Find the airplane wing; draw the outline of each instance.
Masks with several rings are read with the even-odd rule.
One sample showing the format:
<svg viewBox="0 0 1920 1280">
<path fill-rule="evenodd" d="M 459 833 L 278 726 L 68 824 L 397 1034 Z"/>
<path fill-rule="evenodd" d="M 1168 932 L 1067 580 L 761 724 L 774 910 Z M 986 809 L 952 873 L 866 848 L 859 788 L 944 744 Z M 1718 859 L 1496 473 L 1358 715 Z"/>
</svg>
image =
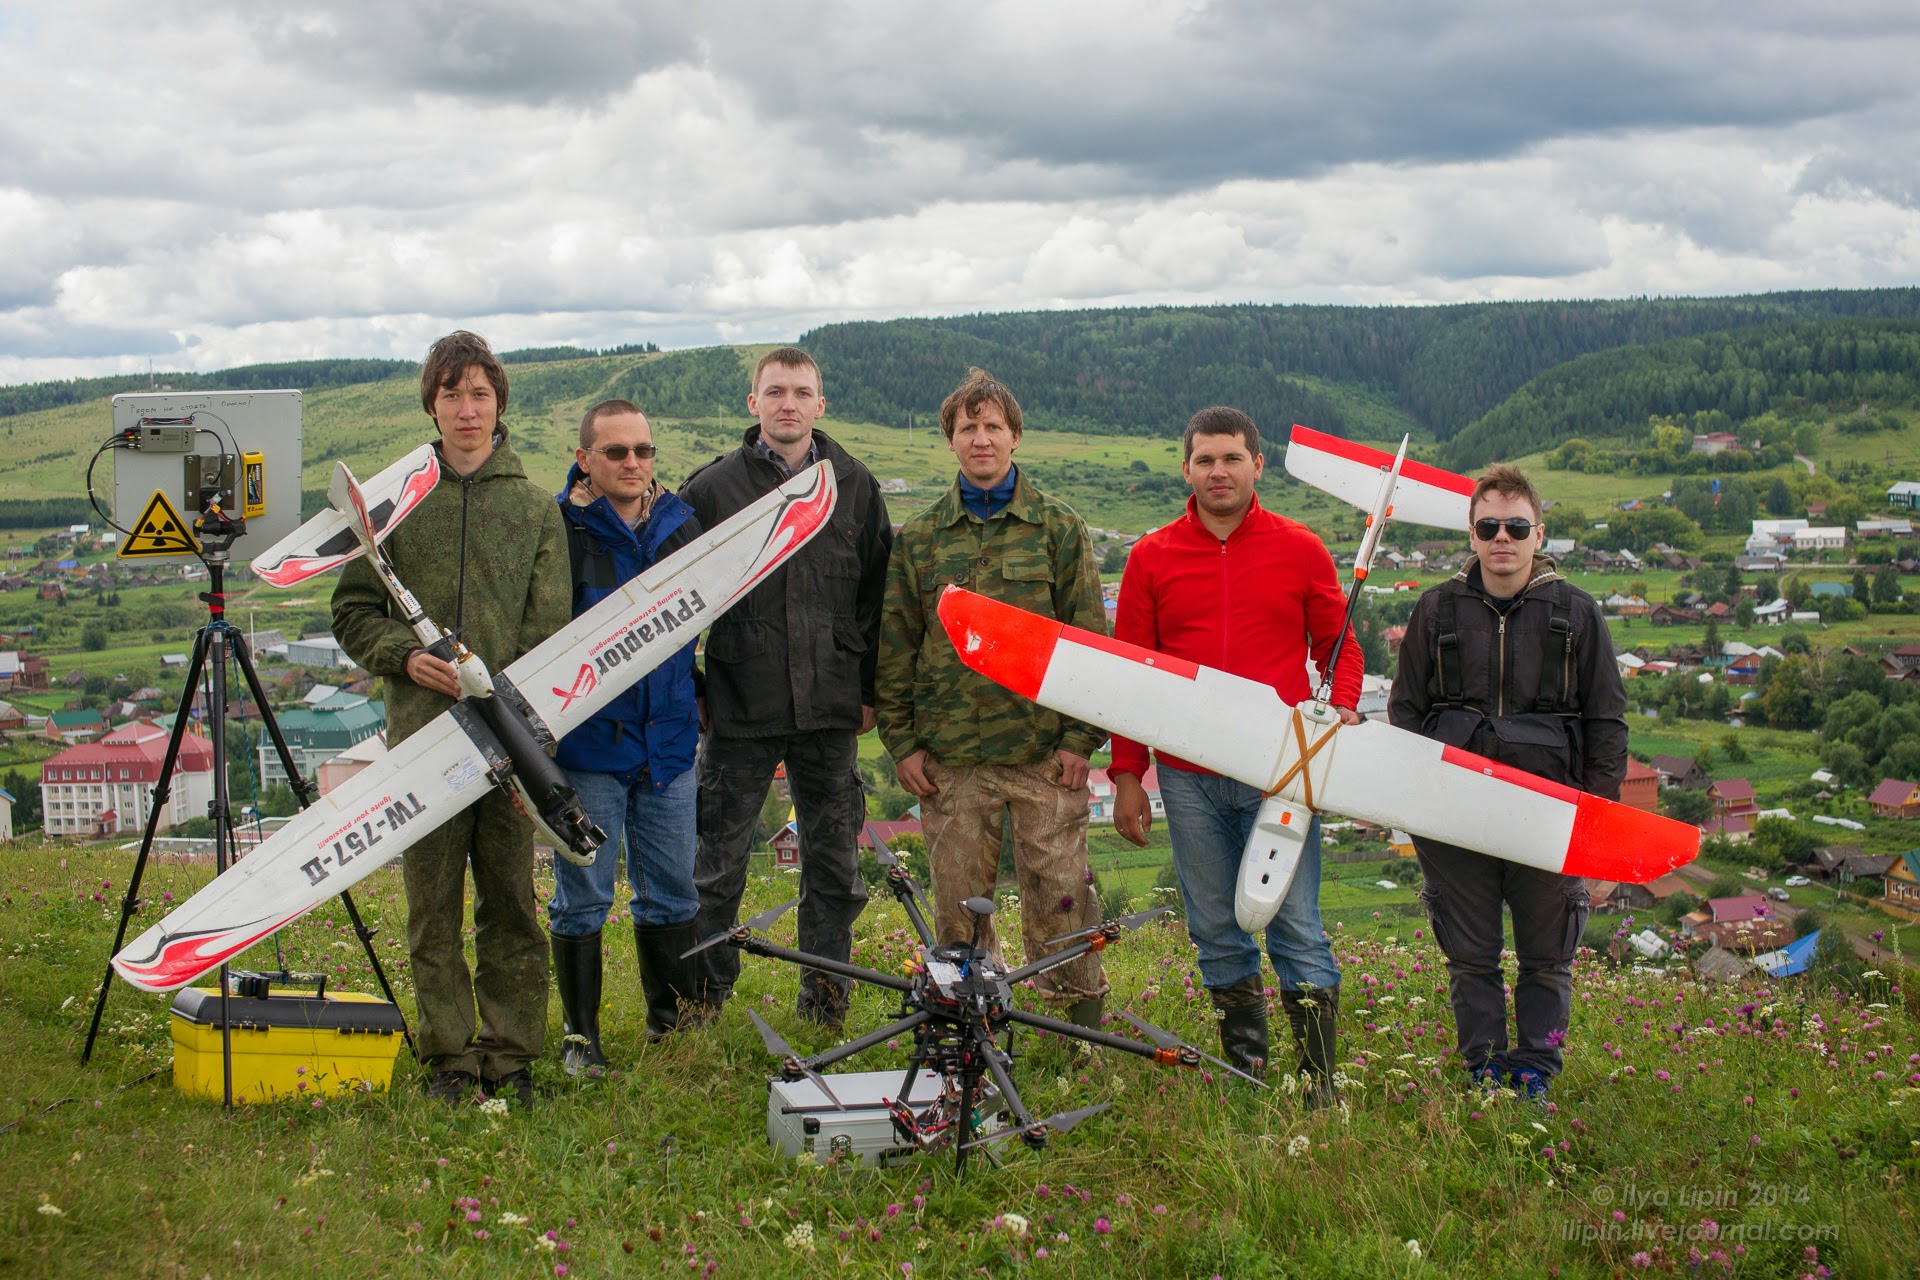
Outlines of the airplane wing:
<svg viewBox="0 0 1920 1280">
<path fill-rule="evenodd" d="M 444 714 L 386 754 L 378 766 L 363 771 L 298 814 L 289 823 L 113 957 L 112 966 L 131 986 L 163 993 L 181 987 L 356 883 L 479 799 L 489 789 L 486 758 L 450 714 Z"/>
<path fill-rule="evenodd" d="M 1393 465 L 1395 455 L 1295 424 L 1285 459 L 1288 473 L 1363 510 L 1371 510 L 1380 491 L 1382 474 Z M 1473 480 L 1409 458 L 1403 464 L 1393 494 L 1392 519 L 1402 522 L 1466 531 Z"/>
<path fill-rule="evenodd" d="M 1335 729 L 1337 716 L 1318 717 L 1284 702 L 1272 687 L 1071 627 L 958 588 L 950 588 L 940 599 L 939 614 L 964 663 L 991 679 L 1060 713 L 1087 721 L 1302 805 L 1330 810 L 1547 870 L 1643 884 L 1693 859 L 1701 841 L 1697 828 L 1561 785 L 1373 720 Z"/>
<path fill-rule="evenodd" d="M 400 744 L 382 760 L 318 801 L 113 957 L 114 968 L 135 987 L 158 992 L 183 986 L 354 884 L 479 798 L 488 787 L 489 758 L 450 710 Z M 506 673 L 558 739 L 667 658 L 799 549 L 826 524 L 838 496 L 833 471 L 823 463 L 803 473 L 636 578 L 507 668 Z"/>
<path fill-rule="evenodd" d="M 344 514 L 331 507 L 307 521 L 253 560 L 253 574 L 276 587 L 288 587 L 353 560 L 365 552 Z M 382 541 L 435 487 L 439 479 L 438 457 L 430 443 L 414 450 L 361 485 L 377 541 Z"/>
</svg>

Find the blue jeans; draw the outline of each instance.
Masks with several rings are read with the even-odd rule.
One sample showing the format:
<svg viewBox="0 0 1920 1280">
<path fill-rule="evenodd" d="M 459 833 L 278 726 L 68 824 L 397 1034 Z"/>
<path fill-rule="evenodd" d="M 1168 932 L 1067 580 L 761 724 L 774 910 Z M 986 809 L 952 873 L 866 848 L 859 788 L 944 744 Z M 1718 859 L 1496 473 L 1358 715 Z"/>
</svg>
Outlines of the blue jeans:
<svg viewBox="0 0 1920 1280">
<path fill-rule="evenodd" d="M 622 845 L 626 850 L 626 875 L 633 891 L 632 914 L 636 924 L 651 926 L 676 924 L 691 920 L 699 906 L 693 876 L 696 841 L 697 781 L 692 769 L 683 773 L 658 794 L 645 772 L 629 782 L 619 775 L 568 770 L 567 777 L 577 790 L 585 811 L 608 836 L 593 866 L 586 869 L 555 856 L 555 893 L 548 907 L 551 932 L 564 937 L 587 937 L 601 930 L 612 905 Z"/>
<path fill-rule="evenodd" d="M 1243 852 L 1264 796 L 1258 789 L 1228 778 L 1162 766 L 1157 773 L 1191 939 L 1197 947 L 1203 984 L 1210 990 L 1223 990 L 1261 973 L 1259 944 L 1236 923 L 1234 899 Z M 1320 820 L 1314 817 L 1289 893 L 1264 933 L 1280 989 L 1337 988 L 1342 977 L 1319 921 Z"/>
</svg>

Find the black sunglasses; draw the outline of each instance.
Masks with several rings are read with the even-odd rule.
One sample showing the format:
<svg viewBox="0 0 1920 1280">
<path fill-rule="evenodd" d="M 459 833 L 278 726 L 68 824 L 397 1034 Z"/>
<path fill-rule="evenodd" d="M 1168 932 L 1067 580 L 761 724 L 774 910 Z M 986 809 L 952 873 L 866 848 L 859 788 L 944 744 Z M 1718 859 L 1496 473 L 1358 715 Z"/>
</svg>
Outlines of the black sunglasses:
<svg viewBox="0 0 1920 1280">
<path fill-rule="evenodd" d="M 603 454 L 609 461 L 617 463 L 625 461 L 630 452 L 639 460 L 653 459 L 658 451 L 654 444 L 642 444 L 637 446 L 616 445 L 601 447 L 590 447 L 585 451 Z"/>
<path fill-rule="evenodd" d="M 1514 517 L 1503 520 L 1488 517 L 1475 521 L 1473 528 L 1477 538 L 1482 541 L 1493 541 L 1503 527 L 1514 541 L 1519 541 L 1528 537 L 1536 526 L 1533 522 L 1523 518 Z"/>
</svg>

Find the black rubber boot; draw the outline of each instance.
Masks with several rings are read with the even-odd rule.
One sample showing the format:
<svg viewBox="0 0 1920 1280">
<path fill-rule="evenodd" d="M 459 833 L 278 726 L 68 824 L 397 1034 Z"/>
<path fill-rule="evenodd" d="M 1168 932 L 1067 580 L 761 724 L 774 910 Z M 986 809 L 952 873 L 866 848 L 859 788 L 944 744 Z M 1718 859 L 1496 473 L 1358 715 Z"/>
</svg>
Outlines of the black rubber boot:
<svg viewBox="0 0 1920 1280">
<path fill-rule="evenodd" d="M 1256 1078 L 1264 1078 L 1269 1052 L 1267 1009 L 1263 981 L 1256 975 L 1227 988 L 1208 991 L 1219 1018 L 1223 1058 L 1237 1068 Z"/>
<path fill-rule="evenodd" d="M 836 1033 L 843 1025 L 850 1006 L 850 980 L 816 971 L 808 971 L 803 976 L 796 1006 L 799 1017 Z"/>
<path fill-rule="evenodd" d="M 1337 1023 L 1339 987 L 1305 991 L 1284 991 L 1282 1001 L 1299 1055 L 1297 1070 L 1307 1076 L 1307 1101 L 1310 1108 L 1318 1109 L 1333 1105 L 1338 1100 L 1333 1079 L 1337 1057 Z"/>
<path fill-rule="evenodd" d="M 694 999 L 693 963 L 681 957 L 696 942 L 693 921 L 675 924 L 648 926 L 636 921 L 634 927 L 642 988 L 647 1007 L 646 1033 L 650 1041 L 658 1040 L 683 1025 L 682 1003 L 692 1004 Z M 695 1026 L 702 1022 L 689 1007 L 684 1025 Z"/>
<path fill-rule="evenodd" d="M 600 931 L 580 938 L 550 934 L 555 979 L 563 1010 L 563 1069 L 572 1077 L 602 1075 L 609 1064 L 601 1051 L 598 1014 L 602 993 L 602 959 Z"/>
</svg>

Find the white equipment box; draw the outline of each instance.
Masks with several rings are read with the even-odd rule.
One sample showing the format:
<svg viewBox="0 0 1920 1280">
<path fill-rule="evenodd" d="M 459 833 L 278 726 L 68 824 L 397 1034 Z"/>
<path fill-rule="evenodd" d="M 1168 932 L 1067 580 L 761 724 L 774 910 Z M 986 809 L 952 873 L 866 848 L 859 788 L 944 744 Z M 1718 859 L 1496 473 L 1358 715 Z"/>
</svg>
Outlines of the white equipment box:
<svg viewBox="0 0 1920 1280">
<path fill-rule="evenodd" d="M 776 1078 L 770 1081 L 766 1128 L 771 1145 L 784 1156 L 793 1157 L 809 1152 L 819 1160 L 856 1158 L 867 1164 L 888 1168 L 916 1154 L 919 1148 L 899 1138 L 882 1100 L 896 1097 L 906 1075 L 903 1069 L 823 1076 L 846 1110 L 836 1110 L 813 1082 L 804 1079 L 791 1082 Z M 924 1069 L 915 1078 L 907 1103 L 918 1113 L 937 1100 L 945 1087 L 940 1074 Z M 999 1111 L 999 1098 L 990 1084 L 983 1087 L 976 1115 L 986 1115 Z M 1001 1127 L 998 1120 L 984 1123 L 976 1119 L 978 1137 Z"/>
</svg>

